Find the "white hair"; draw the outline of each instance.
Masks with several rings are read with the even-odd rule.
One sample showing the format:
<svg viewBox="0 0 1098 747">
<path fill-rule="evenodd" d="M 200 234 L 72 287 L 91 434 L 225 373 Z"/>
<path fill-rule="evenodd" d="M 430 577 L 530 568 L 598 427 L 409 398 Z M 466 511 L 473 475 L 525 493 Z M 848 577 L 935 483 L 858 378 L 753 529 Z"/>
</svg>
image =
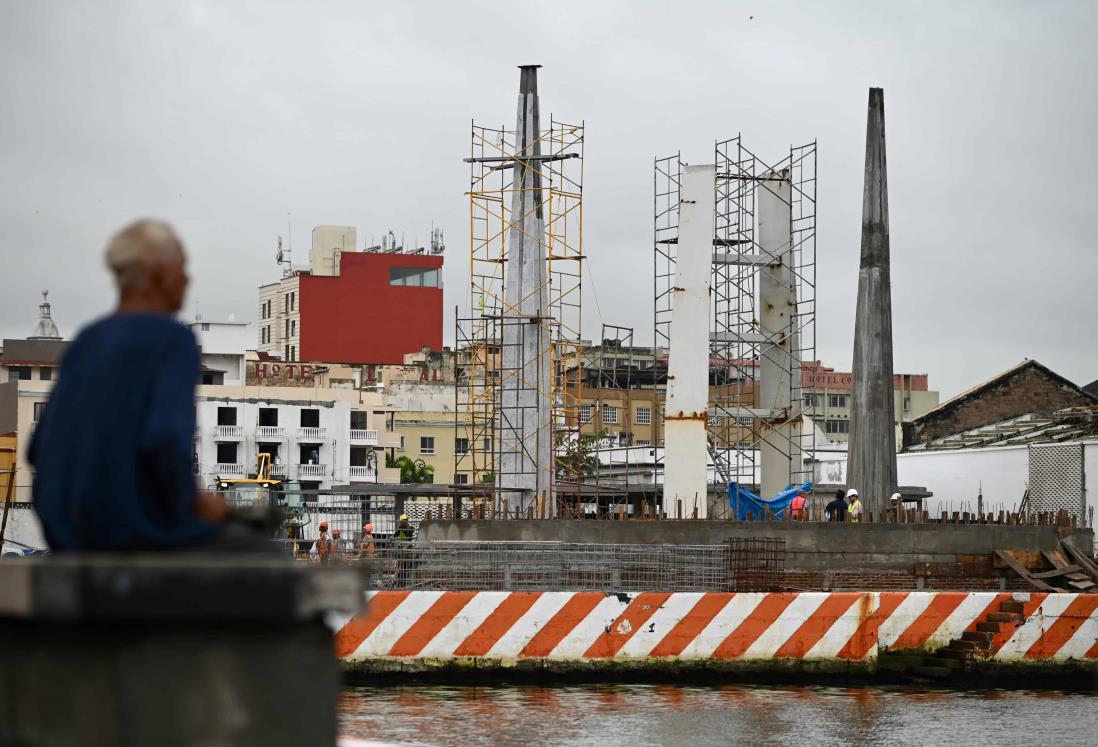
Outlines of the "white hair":
<svg viewBox="0 0 1098 747">
<path fill-rule="evenodd" d="M 149 272 L 158 265 L 175 257 L 177 252 L 182 252 L 181 243 L 170 225 L 163 221 L 143 219 L 131 224 L 120 231 L 110 240 L 105 255 L 106 264 L 113 273 L 120 291 L 141 289 L 147 281 Z"/>
</svg>

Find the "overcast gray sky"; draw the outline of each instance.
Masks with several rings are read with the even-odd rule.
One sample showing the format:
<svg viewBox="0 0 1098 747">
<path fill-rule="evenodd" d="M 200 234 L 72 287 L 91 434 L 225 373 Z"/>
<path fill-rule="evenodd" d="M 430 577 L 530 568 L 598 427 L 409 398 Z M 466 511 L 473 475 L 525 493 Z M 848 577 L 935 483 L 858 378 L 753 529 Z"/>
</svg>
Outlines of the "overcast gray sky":
<svg viewBox="0 0 1098 747">
<path fill-rule="evenodd" d="M 255 318 L 257 285 L 277 277 L 273 248 L 292 211 L 294 253 L 304 263 L 313 224 L 356 224 L 361 239 L 390 229 L 425 241 L 432 221 L 447 231 L 447 339 L 452 338 L 452 307 L 465 303 L 468 259 L 467 149 L 470 119 L 497 124 L 513 120 L 519 63 L 541 63 L 542 112 L 587 123 L 585 241 L 602 318 L 586 296 L 587 335 L 596 337 L 600 321 L 636 326 L 638 341 L 651 340 L 652 158 L 681 149 L 687 162 L 711 162 L 713 142 L 741 133 L 757 153 L 777 160 L 792 144 L 819 139 L 818 357 L 835 368 L 850 370 L 857 275 L 867 87 L 884 86 L 887 113 L 896 371 L 930 374 L 932 387 L 949 396 L 1029 356 L 1082 384 L 1098 378 L 1095 287 L 1098 276 L 1098 92 L 1098 2 L 966 3 L 583 2 L 511 3 L 56 2 L 5 0 L 0 10 L 0 336 L 23 337 L 34 325 L 39 289 L 49 287 L 56 319 L 66 337 L 110 306 L 112 293 L 100 254 L 111 232 L 138 215 L 162 216 L 176 224 L 191 252 L 193 286 L 187 314 Z"/>
</svg>

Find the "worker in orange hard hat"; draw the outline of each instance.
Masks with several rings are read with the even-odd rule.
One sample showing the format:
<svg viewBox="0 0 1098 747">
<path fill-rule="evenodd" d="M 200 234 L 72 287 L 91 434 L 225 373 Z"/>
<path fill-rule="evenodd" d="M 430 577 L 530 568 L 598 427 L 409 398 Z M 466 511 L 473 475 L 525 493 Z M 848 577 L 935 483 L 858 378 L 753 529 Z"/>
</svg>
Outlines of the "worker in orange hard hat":
<svg viewBox="0 0 1098 747">
<path fill-rule="evenodd" d="M 328 534 L 329 526 L 327 521 L 322 521 L 319 526 L 320 534 L 316 544 L 318 558 L 322 564 L 327 564 L 331 562 L 333 551 L 333 542 L 332 537 Z"/>
<path fill-rule="evenodd" d="M 363 525 L 362 530 L 362 534 L 358 546 L 358 557 L 359 559 L 376 557 L 375 544 L 373 533 L 374 527 L 371 522 Z"/>
</svg>

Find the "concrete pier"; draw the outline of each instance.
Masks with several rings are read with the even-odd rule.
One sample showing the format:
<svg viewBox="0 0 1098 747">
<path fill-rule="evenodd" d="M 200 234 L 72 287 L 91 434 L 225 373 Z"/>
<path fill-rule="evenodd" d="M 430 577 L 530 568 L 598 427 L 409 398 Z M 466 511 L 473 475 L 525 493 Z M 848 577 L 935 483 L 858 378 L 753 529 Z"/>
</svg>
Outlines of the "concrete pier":
<svg viewBox="0 0 1098 747">
<path fill-rule="evenodd" d="M 181 745 L 335 745 L 339 671 L 331 633 L 322 618 L 328 612 L 355 613 L 361 609 L 365 584 L 359 569 L 326 568 L 246 557 L 204 557 L 165 554 L 142 556 L 60 557 L 0 562 L 0 744 L 52 746 Z"/>
<path fill-rule="evenodd" d="M 890 277 L 890 257 L 883 88 L 870 88 L 869 94 L 864 185 L 861 249 L 853 360 L 853 383 L 849 451 L 848 484 L 859 491 L 864 509 L 878 514 L 888 507 L 890 497 L 897 487 L 896 442 L 893 385 L 893 352 Z"/>
</svg>

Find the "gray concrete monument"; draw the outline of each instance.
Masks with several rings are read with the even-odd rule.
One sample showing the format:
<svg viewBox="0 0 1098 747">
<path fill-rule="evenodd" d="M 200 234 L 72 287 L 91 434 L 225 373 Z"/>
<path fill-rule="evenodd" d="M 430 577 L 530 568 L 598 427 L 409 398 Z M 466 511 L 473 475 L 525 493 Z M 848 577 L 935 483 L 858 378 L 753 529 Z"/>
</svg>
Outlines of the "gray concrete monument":
<svg viewBox="0 0 1098 747">
<path fill-rule="evenodd" d="M 497 468 L 497 485 L 510 507 L 525 510 L 532 505 L 546 505 L 548 515 L 554 510 L 551 492 L 552 454 L 550 355 L 551 340 L 548 305 L 547 264 L 541 170 L 543 162 L 537 87 L 537 65 L 521 66 L 510 220 L 504 280 L 504 308 L 502 314 L 502 354 L 500 424 L 500 462 Z"/>
<path fill-rule="evenodd" d="M 870 88 L 869 94 L 864 183 L 861 251 L 853 359 L 853 391 L 847 477 L 848 486 L 858 489 L 865 509 L 876 514 L 886 509 L 897 484 L 897 467 L 895 442 L 892 325 L 890 283 L 890 260 L 883 88 Z"/>
</svg>

